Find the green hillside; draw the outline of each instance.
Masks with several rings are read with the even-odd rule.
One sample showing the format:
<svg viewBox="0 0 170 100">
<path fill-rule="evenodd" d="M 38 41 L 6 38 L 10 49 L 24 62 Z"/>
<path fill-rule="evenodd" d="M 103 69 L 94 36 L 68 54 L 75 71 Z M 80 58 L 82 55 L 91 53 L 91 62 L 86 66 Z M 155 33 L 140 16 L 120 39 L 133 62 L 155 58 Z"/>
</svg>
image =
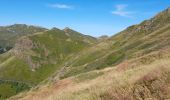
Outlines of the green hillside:
<svg viewBox="0 0 170 100">
<path fill-rule="evenodd" d="M 40 32 L 46 31 L 47 29 L 41 27 L 35 26 L 30 26 L 23 24 L 13 24 L 15 25 L 5 26 L 0 26 L 0 54 L 5 52 L 11 49 L 14 45 L 17 39 L 23 36 L 35 33 Z"/>
<path fill-rule="evenodd" d="M 71 55 L 66 57 L 61 65 L 60 64 L 61 69 L 55 71 L 53 75 L 49 77 L 45 84 L 39 84 L 38 87 L 30 91 L 16 96 L 11 98 L 11 100 L 18 100 L 16 99 L 25 100 L 64 100 L 147 100 L 145 99 L 161 100 L 170 99 L 170 85 L 169 78 L 170 52 L 169 54 L 170 48 L 170 8 L 169 8 L 154 17 L 139 24 L 131 26 L 119 33 L 107 39 L 100 40 L 96 43 L 91 46 L 85 48 L 80 50 L 80 52 L 76 52 Z M 47 58 L 43 53 L 43 49 L 38 49 L 37 52 L 41 52 L 41 58 Z M 44 45 L 46 45 L 46 42 L 40 42 Z M 53 46 L 49 45 L 49 50 Z M 59 53 L 55 53 L 52 55 L 56 55 Z M 54 58 L 50 56 L 48 59 Z M 59 61 L 56 58 L 55 61 Z M 64 54 L 63 58 L 66 56 Z M 41 40 L 45 41 L 45 39 Z M 67 54 L 67 52 L 64 53 Z"/>
<path fill-rule="evenodd" d="M 0 78 L 2 81 L 2 87 L 0 89 L 2 92 L 0 95 L 1 98 L 6 98 L 11 96 L 21 91 L 40 86 L 47 83 L 54 84 L 52 83 L 61 80 L 59 79 L 75 78 L 76 82 L 81 82 L 87 79 L 91 80 L 96 78 L 104 74 L 103 72 L 105 68 L 110 67 L 114 67 L 116 68 L 123 63 L 127 61 L 131 63 L 130 68 L 134 67 L 133 71 L 136 70 L 141 73 L 140 69 L 136 68 L 138 64 L 144 66 L 148 64 L 152 64 L 156 60 L 165 59 L 166 52 L 161 53 L 159 52 L 165 51 L 169 48 L 170 42 L 170 10 L 169 8 L 154 17 L 139 24 L 131 26 L 119 33 L 111 37 L 106 38 L 101 40 L 90 36 L 84 35 L 69 28 L 66 28 L 62 30 L 55 28 L 32 34 L 30 31 L 29 35 L 24 35 L 16 40 L 13 48 L 7 52 L 0 55 Z M 132 76 L 131 73 L 127 71 L 127 75 Z M 114 72 L 118 73 L 116 69 L 113 68 Z M 121 76 L 121 81 L 126 75 Z M 92 73 L 97 70 L 100 73 Z M 99 85 L 103 87 L 103 82 Z M 4 85 L 8 85 L 4 87 L 8 89 L 3 89 Z M 11 91 L 9 95 L 6 91 Z M 105 76 L 109 78 L 109 74 Z M 145 70 L 148 71 L 147 67 Z"/>
<path fill-rule="evenodd" d="M 119 64 L 123 61 L 135 58 L 137 58 L 150 53 L 156 51 L 166 48 L 168 48 L 170 44 L 170 34 L 169 36 L 170 30 L 170 10 L 169 8 L 164 11 L 158 14 L 154 17 L 141 23 L 140 24 L 131 26 L 119 33 L 113 36 L 108 39 L 101 42 L 96 45 L 85 50 L 78 54 L 70 61 L 68 65 L 69 65 L 65 74 L 61 76 L 61 78 L 65 78 L 71 76 L 82 73 L 83 72 L 87 72 L 92 70 L 101 69 Z"/>
<path fill-rule="evenodd" d="M 64 65 L 66 60 L 75 53 L 77 53 L 81 50 L 90 46 L 95 43 L 96 43 L 96 39 L 89 36 L 86 36 L 79 33 L 75 31 L 67 32 L 67 33 L 64 31 L 56 28 L 52 28 L 54 29 L 41 33 L 34 34 L 27 36 L 23 37 L 18 40 L 17 41 L 14 48 L 10 50 L 10 51 L 0 55 L 0 79 L 3 81 L 10 80 L 8 81 L 20 82 L 25 84 L 29 87 L 35 86 L 36 85 L 40 82 L 47 78 L 62 67 L 61 65 Z M 12 87 L 11 91 L 15 91 Z M 74 34 L 74 36 L 71 35 Z"/>
</svg>

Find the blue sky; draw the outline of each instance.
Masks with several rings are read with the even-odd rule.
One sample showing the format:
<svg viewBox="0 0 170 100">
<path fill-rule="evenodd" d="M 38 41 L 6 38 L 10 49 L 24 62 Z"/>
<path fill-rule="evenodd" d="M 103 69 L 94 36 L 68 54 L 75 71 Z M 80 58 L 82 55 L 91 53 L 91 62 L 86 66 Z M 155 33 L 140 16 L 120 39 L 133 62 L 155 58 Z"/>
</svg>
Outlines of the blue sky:
<svg viewBox="0 0 170 100">
<path fill-rule="evenodd" d="M 170 0 L 0 0 L 0 25 L 8 25 L 17 23 L 20 24 L 25 24 L 42 26 L 48 28 L 56 27 L 62 29 L 65 27 L 69 27 L 82 33 L 94 36 L 98 36 L 106 34 L 107 35 L 113 35 L 131 25 L 136 24 L 146 19 L 150 18 L 159 12 L 165 9 L 169 6 L 170 6 Z"/>
</svg>

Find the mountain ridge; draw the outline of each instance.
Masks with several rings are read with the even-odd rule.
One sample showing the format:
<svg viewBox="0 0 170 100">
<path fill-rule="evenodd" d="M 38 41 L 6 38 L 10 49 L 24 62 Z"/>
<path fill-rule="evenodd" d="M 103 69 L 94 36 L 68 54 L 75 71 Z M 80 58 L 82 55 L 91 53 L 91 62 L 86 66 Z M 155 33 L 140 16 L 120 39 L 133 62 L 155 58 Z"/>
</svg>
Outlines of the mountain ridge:
<svg viewBox="0 0 170 100">
<path fill-rule="evenodd" d="M 168 81 L 168 79 L 161 78 L 164 76 L 167 78 L 169 77 L 168 70 L 166 73 L 166 69 L 168 69 L 169 62 L 170 34 L 170 9 L 168 8 L 161 12 L 154 17 L 137 25 L 131 26 L 119 33 L 113 36 L 106 39 L 100 41 L 96 38 L 89 36 L 84 35 L 67 27 L 62 30 L 57 28 L 53 28 L 50 30 L 44 31 L 39 34 L 28 35 L 17 40 L 17 42 L 14 47 L 14 48 L 7 52 L 0 55 L 0 78 L 4 80 L 14 80 L 29 83 L 35 86 L 30 92 L 23 93 L 19 98 L 28 100 L 30 99 L 50 99 L 50 95 L 53 99 L 62 100 L 68 100 L 68 98 L 75 100 L 83 99 L 106 100 L 110 100 L 115 99 L 117 100 L 129 97 L 130 99 L 139 98 L 149 98 L 149 96 L 153 98 L 157 97 L 152 93 L 155 89 L 160 92 L 163 95 L 167 95 L 160 91 L 161 88 L 166 94 L 169 89 L 164 89 L 160 87 L 157 89 L 156 87 L 160 85 L 165 85 L 169 86 L 168 84 L 164 84 L 159 78 L 164 81 Z M 44 98 L 41 98 L 44 92 L 40 92 L 46 90 L 49 95 L 44 95 Z M 142 93 L 148 91 L 147 94 L 140 94 L 139 90 L 142 88 L 143 89 Z M 149 83 L 153 80 L 156 80 L 155 85 Z M 154 73 L 160 70 L 160 72 L 157 77 Z M 125 83 L 129 84 L 132 87 L 129 89 Z M 114 86 L 110 84 L 116 84 L 118 81 L 121 85 L 118 84 Z M 135 96 L 130 96 L 134 90 Z M 166 61 L 165 65 L 160 62 Z M 66 87 L 62 90 L 65 85 L 67 87 L 68 84 L 68 90 Z M 159 98 L 164 98 L 157 94 Z M 61 95 L 54 94 L 56 93 L 61 93 Z M 74 85 L 74 89 L 72 87 L 70 84 Z M 105 87 L 106 89 L 101 89 L 101 87 Z M 142 73 L 142 71 L 146 71 L 146 73 Z M 49 91 L 48 87 L 52 87 Z M 69 89 L 73 89 L 71 93 Z M 138 77 L 134 78 L 136 74 Z M 104 84 L 108 82 L 107 86 Z M 138 89 L 140 89 L 136 91 L 135 87 Z M 58 92 L 53 89 L 54 87 Z M 161 84 L 157 84 L 158 81 Z M 123 92 L 126 95 L 122 95 Z M 15 99 L 18 99 L 17 95 Z M 161 66 L 166 66 L 162 68 Z M 120 77 L 115 77 L 118 75 Z M 145 86 L 143 88 L 140 86 Z M 151 87 L 155 88 L 153 89 L 149 87 Z M 54 96 L 57 95 L 58 97 Z"/>
<path fill-rule="evenodd" d="M 83 36 L 80 32 L 79 34 L 75 33 L 74 37 L 66 35 L 64 31 L 59 29 L 54 28 L 50 30 L 46 30 L 42 32 L 35 33 L 23 35 L 15 41 L 15 44 L 13 48 L 6 52 L 0 55 L 0 79 L 4 80 L 3 84 L 8 89 L 0 91 L 0 94 L 3 95 L 2 98 L 5 98 L 15 94 L 14 92 L 19 91 L 12 88 L 13 86 L 17 88 L 20 88 L 11 81 L 7 84 L 6 85 L 5 80 L 11 80 L 18 82 L 15 84 L 29 83 L 23 86 L 32 85 L 27 87 L 31 87 L 36 85 L 50 76 L 56 71 L 63 67 L 59 65 L 63 63 L 63 61 L 68 57 L 74 53 L 76 53 L 83 49 L 83 48 L 87 47 L 91 45 L 97 41 L 95 38 L 90 38 L 90 39 L 84 35 Z M 5 92 L 4 94 L 4 91 L 14 91 L 8 94 Z M 22 91 L 29 88 L 24 88 L 23 90 L 21 87 L 21 91 Z M 75 38 L 77 35 L 77 37 L 81 36 L 81 38 Z M 0 89 L 3 88 L 0 83 Z M 74 34 L 74 32 L 70 33 L 67 34 Z"/>
</svg>

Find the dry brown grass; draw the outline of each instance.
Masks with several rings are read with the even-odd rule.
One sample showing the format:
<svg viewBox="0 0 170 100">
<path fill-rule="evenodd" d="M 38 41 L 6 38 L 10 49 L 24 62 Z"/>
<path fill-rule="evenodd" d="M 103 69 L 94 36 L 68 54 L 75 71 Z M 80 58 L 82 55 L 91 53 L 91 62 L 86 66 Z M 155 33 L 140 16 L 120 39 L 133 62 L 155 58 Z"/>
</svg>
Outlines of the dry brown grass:
<svg viewBox="0 0 170 100">
<path fill-rule="evenodd" d="M 100 70 L 105 73 L 104 74 L 94 79 L 76 83 L 75 78 L 77 77 L 73 77 L 62 80 L 47 86 L 44 86 L 39 89 L 25 93 L 21 94 L 18 96 L 11 98 L 12 100 L 16 99 L 17 100 L 19 99 L 24 100 L 129 100 L 152 99 L 164 99 L 169 98 L 170 94 L 170 83 L 169 85 L 170 79 L 170 59 L 165 58 L 167 59 L 164 59 L 158 60 L 148 65 L 143 65 L 136 67 L 132 68 L 131 65 L 126 62 L 117 66 L 118 67 L 103 69 L 105 70 Z M 119 70 L 122 69 L 124 70 Z"/>
</svg>

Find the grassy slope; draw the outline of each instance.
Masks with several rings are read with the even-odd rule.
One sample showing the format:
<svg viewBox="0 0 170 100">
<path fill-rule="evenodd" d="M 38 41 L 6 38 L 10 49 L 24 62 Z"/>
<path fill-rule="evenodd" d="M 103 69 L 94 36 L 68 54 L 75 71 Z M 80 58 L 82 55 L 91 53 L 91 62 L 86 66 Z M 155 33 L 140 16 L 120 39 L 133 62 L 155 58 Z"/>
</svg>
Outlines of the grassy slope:
<svg viewBox="0 0 170 100">
<path fill-rule="evenodd" d="M 11 98 L 11 100 L 19 100 L 17 99 L 24 100 L 78 100 L 126 100 L 132 100 L 149 99 L 147 98 L 154 99 L 168 99 L 170 94 L 170 82 L 169 78 L 170 76 L 169 72 L 170 58 L 170 52 L 169 54 L 170 49 L 165 50 L 153 53 L 154 59 L 153 57 L 154 61 L 149 64 L 141 64 L 135 60 L 150 59 L 150 55 L 146 56 L 141 57 L 143 58 L 137 59 L 133 59 L 133 63 L 132 61 L 127 61 L 121 64 L 111 68 L 107 68 L 103 70 L 97 70 L 77 75 L 76 76 L 61 80 L 48 85 L 43 86 L 38 89 L 25 93 L 23 93 L 15 97 Z M 165 56 L 163 57 L 155 58 L 160 55 L 160 53 Z"/>
<path fill-rule="evenodd" d="M 144 21 L 144 22 L 138 25 L 132 26 L 128 28 L 122 32 L 112 37 L 107 40 L 105 40 L 92 47 L 84 49 L 82 52 L 77 52 L 82 49 L 83 49 L 83 46 L 87 47 L 89 43 L 83 39 L 68 37 L 71 33 L 68 35 L 69 32 L 65 32 L 65 34 L 59 34 L 64 32 L 63 31 L 55 29 L 55 30 L 48 31 L 49 34 L 42 35 L 38 35 L 34 37 L 30 37 L 31 40 L 35 41 L 37 47 L 32 49 L 32 51 L 37 55 L 31 54 L 34 63 L 37 63 L 41 66 L 45 64 L 49 65 L 50 64 L 54 65 L 55 66 L 54 70 L 52 71 L 56 71 L 55 67 L 56 68 L 61 67 L 65 68 L 64 69 L 63 73 L 59 76 L 62 78 L 73 76 L 82 73 L 98 69 L 102 69 L 106 67 L 113 66 L 118 64 L 125 60 L 137 58 L 150 53 L 154 51 L 158 51 L 165 48 L 169 46 L 169 26 L 170 20 L 169 11 L 164 11 L 152 19 L 148 21 Z M 73 54 L 75 53 L 75 55 L 69 55 L 70 53 Z M 42 68 L 44 67 L 39 67 L 38 70 Z M 150 63 L 154 60 L 150 60 L 152 61 L 148 63 Z M 55 49 L 55 48 L 59 48 L 60 49 Z M 96 77 L 95 74 L 94 77 Z M 52 34 L 55 33 L 57 34 Z M 55 38 L 58 37 L 60 38 Z"/>
<path fill-rule="evenodd" d="M 36 46 L 27 50 L 22 49 L 22 50 L 23 51 L 19 52 L 19 56 L 23 56 L 22 55 L 31 57 L 31 63 L 33 63 L 38 64 L 37 68 L 33 72 L 30 65 L 25 59 L 23 59 L 12 53 L 13 49 L 9 52 L 0 55 L 0 79 L 6 81 L 22 83 L 22 82 L 29 87 L 32 86 L 36 85 L 40 82 L 47 78 L 62 67 L 62 66 L 59 65 L 64 65 L 64 60 L 65 60 L 71 55 L 78 52 L 84 48 L 90 46 L 91 44 L 84 41 L 80 38 L 73 38 L 66 35 L 64 31 L 56 29 L 52 29 L 52 30 L 45 32 L 41 34 L 31 35 L 27 37 L 25 37 L 30 39 Z M 1 89 L 1 87 L 0 86 L 1 91 L 0 96 L 2 93 L 3 97 L 2 98 L 11 96 L 12 95 L 16 94 L 16 90 L 7 84 L 7 89 Z M 24 45 L 29 43 L 25 43 L 18 46 L 25 47 Z M 5 91 L 15 91 L 10 93 L 10 95 Z M 6 84 L 2 84 L 2 86 L 4 85 Z M 18 50 L 22 48 L 17 49 Z"/>
<path fill-rule="evenodd" d="M 126 60 L 139 57 L 150 53 L 151 52 L 160 50 L 169 46 L 170 42 L 170 34 L 169 36 L 170 30 L 170 17 L 169 10 L 165 10 L 157 15 L 151 19 L 143 22 L 137 25 L 131 26 L 129 27 L 125 30 L 110 38 L 92 47 L 87 49 L 76 55 L 70 62 L 68 60 L 69 66 L 66 72 L 61 78 L 65 78 L 71 76 L 73 76 L 79 74 L 83 72 L 87 72 L 92 70 L 101 69 L 111 66 L 116 65 L 125 60 Z"/>
<path fill-rule="evenodd" d="M 0 42 L 1 40 L 0 45 L 2 47 L 9 47 L 7 46 L 13 47 L 13 46 L 18 38 L 19 38 L 26 35 L 35 33 L 39 32 L 43 32 L 43 31 L 47 30 L 47 29 L 40 27 L 34 26 L 30 26 L 22 24 L 13 24 L 15 25 L 8 26 L 4 26 L 2 27 L 1 25 L 0 30 Z"/>
<path fill-rule="evenodd" d="M 69 70 L 65 75 L 64 77 L 66 77 L 78 74 L 84 72 L 90 71 L 91 70 L 100 69 L 118 64 L 123 60 L 129 59 L 136 58 L 154 51 L 156 51 L 168 46 L 169 46 L 170 42 L 169 43 L 170 38 L 169 34 L 170 30 L 170 26 L 168 25 L 154 32 L 147 36 L 142 37 L 144 38 L 136 39 L 137 40 L 133 43 L 134 42 L 121 46 L 115 47 L 117 44 L 114 43 L 112 46 L 110 41 L 109 43 L 111 44 L 103 45 L 104 43 L 97 44 L 100 46 L 97 46 L 89 48 L 89 50 L 85 50 L 84 53 L 78 54 L 76 59 L 70 64 L 71 66 Z M 106 42 L 108 42 L 107 40 Z M 92 66 L 94 67 L 91 67 Z"/>
<path fill-rule="evenodd" d="M 1 80 L 0 83 L 0 100 L 2 99 L 2 100 L 6 98 L 10 97 L 17 94 L 17 93 L 30 89 L 29 85 L 26 84 L 21 82 L 11 81 L 7 81 Z"/>
</svg>

